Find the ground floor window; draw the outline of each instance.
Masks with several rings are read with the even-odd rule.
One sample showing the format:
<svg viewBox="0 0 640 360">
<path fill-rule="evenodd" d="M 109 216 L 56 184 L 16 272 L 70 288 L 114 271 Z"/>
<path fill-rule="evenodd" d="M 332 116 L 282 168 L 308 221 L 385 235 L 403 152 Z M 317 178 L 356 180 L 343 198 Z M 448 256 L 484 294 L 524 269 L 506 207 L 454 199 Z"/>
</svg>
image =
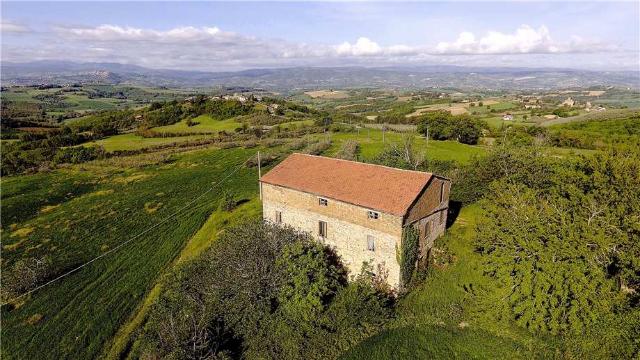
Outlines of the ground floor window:
<svg viewBox="0 0 640 360">
<path fill-rule="evenodd" d="M 275 211 L 275 222 L 279 224 L 282 223 L 282 215 L 281 211 Z"/>
<path fill-rule="evenodd" d="M 369 235 L 367 235 L 367 250 L 371 251 L 375 251 L 375 240 L 373 236 Z"/>
<path fill-rule="evenodd" d="M 327 223 L 324 221 L 319 221 L 318 226 L 318 235 L 321 237 L 325 238 L 327 235 Z"/>
</svg>

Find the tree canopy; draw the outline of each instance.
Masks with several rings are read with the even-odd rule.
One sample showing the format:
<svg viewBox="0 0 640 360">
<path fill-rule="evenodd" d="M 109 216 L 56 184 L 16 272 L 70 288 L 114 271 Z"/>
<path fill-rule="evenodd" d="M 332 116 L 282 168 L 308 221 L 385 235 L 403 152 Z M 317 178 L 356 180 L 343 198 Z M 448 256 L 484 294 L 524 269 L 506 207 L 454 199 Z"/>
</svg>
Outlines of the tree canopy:
<svg viewBox="0 0 640 360">
<path fill-rule="evenodd" d="M 544 173 L 527 171 L 527 167 L 509 168 L 503 177 L 491 185 L 483 205 L 486 214 L 478 229 L 477 249 L 486 256 L 486 274 L 499 280 L 504 290 L 502 302 L 505 313 L 522 326 L 534 331 L 556 334 L 567 333 L 580 333 L 594 326 L 601 316 L 623 310 L 638 300 L 636 290 L 640 284 L 640 160 L 638 154 L 608 153 L 582 159 L 572 164 L 557 166 L 555 160 L 539 159 L 538 163 L 544 165 Z"/>
</svg>

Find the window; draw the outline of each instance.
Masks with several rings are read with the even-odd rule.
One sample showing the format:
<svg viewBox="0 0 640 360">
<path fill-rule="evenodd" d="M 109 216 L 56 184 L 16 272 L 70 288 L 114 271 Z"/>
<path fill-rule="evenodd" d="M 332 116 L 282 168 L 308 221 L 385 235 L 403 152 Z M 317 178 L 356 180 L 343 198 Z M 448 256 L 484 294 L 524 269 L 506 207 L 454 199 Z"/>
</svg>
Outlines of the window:
<svg viewBox="0 0 640 360">
<path fill-rule="evenodd" d="M 445 210 L 441 211 L 440 212 L 440 218 L 439 220 L 441 225 L 444 221 L 445 217 Z"/>
<path fill-rule="evenodd" d="M 368 218 L 371 219 L 378 219 L 379 217 L 379 213 L 374 211 L 369 210 L 368 213 Z"/>
<path fill-rule="evenodd" d="M 319 236 L 323 238 L 327 237 L 327 223 L 324 221 L 319 221 L 318 234 Z"/>
<path fill-rule="evenodd" d="M 424 223 L 423 228 L 423 233 L 426 239 L 430 237 L 431 229 L 431 223 L 428 221 Z"/>
<path fill-rule="evenodd" d="M 328 206 L 328 200 L 324 198 L 318 198 L 319 204 L 321 206 Z"/>
<path fill-rule="evenodd" d="M 282 215 L 281 211 L 275 211 L 275 222 L 279 224 L 282 223 Z"/>
<path fill-rule="evenodd" d="M 367 250 L 371 251 L 375 251 L 375 241 L 372 235 L 367 235 Z"/>
<path fill-rule="evenodd" d="M 441 182 L 440 195 L 440 202 L 441 204 L 444 200 L 444 196 L 445 182 L 443 182 L 445 181 Z"/>
</svg>

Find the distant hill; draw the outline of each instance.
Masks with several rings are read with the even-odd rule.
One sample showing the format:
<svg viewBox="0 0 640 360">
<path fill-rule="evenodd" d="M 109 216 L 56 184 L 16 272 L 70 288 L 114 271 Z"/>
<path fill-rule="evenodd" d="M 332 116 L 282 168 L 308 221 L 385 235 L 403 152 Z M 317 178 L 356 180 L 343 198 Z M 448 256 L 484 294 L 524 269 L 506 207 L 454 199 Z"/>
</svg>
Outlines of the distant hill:
<svg viewBox="0 0 640 360">
<path fill-rule="evenodd" d="M 381 67 L 372 68 L 360 67 L 304 67 L 269 69 L 255 69 L 233 72 L 211 72 L 145 68 L 140 66 L 114 63 L 78 63 L 62 61 L 41 61 L 26 63 L 3 62 L 1 69 L 3 85 L 64 84 L 68 83 L 91 84 L 95 83 L 177 87 L 187 88 L 233 86 L 259 88 L 281 91 L 288 91 L 300 89 L 369 87 L 404 88 L 447 88 L 501 90 L 528 89 L 549 89 L 598 86 L 611 86 L 640 89 L 640 72 L 628 71 L 594 71 L 567 69 L 555 69 L 464 67 L 453 66 Z"/>
</svg>

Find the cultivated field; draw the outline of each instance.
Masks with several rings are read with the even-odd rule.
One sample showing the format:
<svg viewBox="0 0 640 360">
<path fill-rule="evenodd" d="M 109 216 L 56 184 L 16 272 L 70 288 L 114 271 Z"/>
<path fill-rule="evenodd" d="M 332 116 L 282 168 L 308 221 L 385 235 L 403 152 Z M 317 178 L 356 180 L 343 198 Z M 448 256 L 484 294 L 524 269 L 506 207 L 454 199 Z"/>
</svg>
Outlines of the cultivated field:
<svg viewBox="0 0 640 360">
<path fill-rule="evenodd" d="M 313 91 L 305 92 L 305 94 L 313 98 L 326 99 L 341 99 L 348 98 L 349 94 L 345 91 L 337 90 L 315 90 L 317 91 Z"/>
</svg>

